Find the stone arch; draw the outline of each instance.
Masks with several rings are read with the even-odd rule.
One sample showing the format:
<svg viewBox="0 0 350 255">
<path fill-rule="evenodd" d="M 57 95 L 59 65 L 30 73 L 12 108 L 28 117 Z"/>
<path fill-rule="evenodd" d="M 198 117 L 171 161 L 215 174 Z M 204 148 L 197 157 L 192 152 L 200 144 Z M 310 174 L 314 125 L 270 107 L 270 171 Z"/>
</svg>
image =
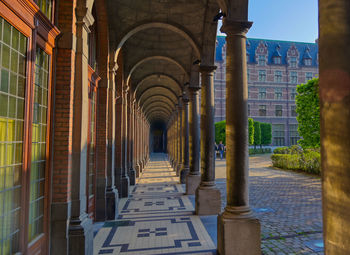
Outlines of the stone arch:
<svg viewBox="0 0 350 255">
<path fill-rule="evenodd" d="M 169 74 L 161 73 L 151 73 L 153 74 L 149 74 L 142 78 L 136 85 L 134 91 L 134 96 L 136 96 L 136 94 L 140 85 L 141 84 L 148 79 L 149 79 L 153 76 L 163 76 L 167 78 L 168 79 L 172 80 L 178 87 L 182 92 L 182 86 L 181 86 L 179 81 L 174 77 Z"/>
<path fill-rule="evenodd" d="M 162 101 L 165 100 L 164 102 L 169 102 L 173 104 L 173 105 L 170 104 L 171 107 L 175 107 L 176 103 L 177 102 L 172 101 L 168 96 L 159 94 L 157 95 L 153 95 L 149 97 L 143 102 L 142 101 L 142 105 L 148 105 L 150 104 L 146 102 L 152 101 L 151 100 L 156 98 L 158 100 L 158 99 L 161 100 L 162 98 Z M 161 101 L 153 101 L 155 102 L 159 102 Z"/>
<path fill-rule="evenodd" d="M 167 95 L 161 94 L 155 93 L 157 94 L 153 94 L 144 100 L 144 102 L 145 102 L 149 99 L 156 96 L 165 97 L 169 99 L 170 101 L 174 103 L 174 106 L 177 102 L 172 99 L 172 98 Z M 141 99 L 144 94 L 139 98 L 139 102 L 142 103 L 142 100 Z"/>
<path fill-rule="evenodd" d="M 159 102 L 152 102 L 147 105 L 142 106 L 142 108 L 143 112 L 147 112 L 150 108 L 150 107 L 154 107 L 157 103 L 159 106 Z M 171 105 L 168 104 L 170 103 L 163 101 L 161 101 L 162 105 L 162 107 L 166 108 L 166 109 L 170 111 L 168 112 L 172 112 L 174 110 Z"/>
<path fill-rule="evenodd" d="M 141 65 L 147 62 L 147 61 L 156 60 L 164 60 L 174 64 L 182 70 L 186 76 L 187 81 L 189 79 L 189 75 L 186 71 L 184 67 L 176 60 L 172 58 L 167 56 L 162 56 L 159 55 L 155 56 L 150 56 L 143 59 L 138 62 L 133 66 L 128 75 L 127 79 L 127 83 L 128 85 L 131 78 L 132 73 Z"/>
<path fill-rule="evenodd" d="M 168 90 L 176 97 L 178 96 L 175 91 L 171 89 L 171 88 L 164 85 L 155 85 L 153 86 L 152 86 L 148 88 L 141 92 L 143 93 L 147 93 L 145 92 L 149 90 L 149 89 L 156 88 L 163 88 Z M 140 99 L 142 96 L 141 94 Z"/>
<path fill-rule="evenodd" d="M 161 111 L 159 112 L 163 112 L 170 116 L 171 114 L 171 112 L 167 111 L 163 108 L 157 107 L 155 107 L 155 108 L 144 114 L 147 116 L 148 116 L 152 113 Z"/>
<path fill-rule="evenodd" d="M 188 31 L 183 27 L 177 24 L 173 24 L 162 22 L 149 22 L 145 23 L 142 23 L 138 25 L 135 26 L 121 36 L 121 38 L 120 42 L 118 42 L 116 51 L 117 51 L 116 57 L 117 56 L 120 50 L 126 41 L 135 34 L 141 31 L 152 28 L 161 28 L 169 30 L 174 32 L 180 35 L 191 45 L 194 50 L 196 57 L 200 58 L 200 55 L 201 49 L 199 45 L 194 38 L 194 36 Z"/>
</svg>

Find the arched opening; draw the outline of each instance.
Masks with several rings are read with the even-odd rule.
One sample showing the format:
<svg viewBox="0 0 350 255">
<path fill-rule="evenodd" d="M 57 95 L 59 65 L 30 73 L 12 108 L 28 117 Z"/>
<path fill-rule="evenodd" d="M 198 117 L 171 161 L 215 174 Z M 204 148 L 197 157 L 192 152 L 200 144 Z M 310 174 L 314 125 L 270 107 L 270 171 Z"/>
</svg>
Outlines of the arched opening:
<svg viewBox="0 0 350 255">
<path fill-rule="evenodd" d="M 160 120 L 159 120 L 157 121 L 156 121 L 151 124 L 150 133 L 150 144 L 151 152 L 156 153 L 166 153 L 167 135 L 166 126 L 164 122 Z"/>
</svg>

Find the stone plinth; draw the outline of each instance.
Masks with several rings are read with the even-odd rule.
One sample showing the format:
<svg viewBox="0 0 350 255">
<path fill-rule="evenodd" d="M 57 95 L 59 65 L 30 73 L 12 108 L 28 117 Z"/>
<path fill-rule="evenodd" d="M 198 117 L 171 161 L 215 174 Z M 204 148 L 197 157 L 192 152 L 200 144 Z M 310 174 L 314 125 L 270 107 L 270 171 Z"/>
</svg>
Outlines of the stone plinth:
<svg viewBox="0 0 350 255">
<path fill-rule="evenodd" d="M 221 194 L 219 190 L 215 186 L 209 187 L 201 187 L 201 186 L 196 189 L 196 201 L 195 199 L 196 205 L 196 215 L 212 215 L 219 214 L 221 211 Z"/>
<path fill-rule="evenodd" d="M 252 217 L 243 218 L 237 217 L 238 218 L 233 217 L 225 212 L 218 216 L 218 253 L 221 255 L 261 255 L 260 227 L 260 224 L 258 220 Z"/>
<path fill-rule="evenodd" d="M 189 195 L 194 195 L 196 191 L 196 190 L 199 186 L 201 181 L 201 177 L 199 173 L 199 175 L 192 175 L 190 174 L 186 176 L 186 194 Z"/>
</svg>

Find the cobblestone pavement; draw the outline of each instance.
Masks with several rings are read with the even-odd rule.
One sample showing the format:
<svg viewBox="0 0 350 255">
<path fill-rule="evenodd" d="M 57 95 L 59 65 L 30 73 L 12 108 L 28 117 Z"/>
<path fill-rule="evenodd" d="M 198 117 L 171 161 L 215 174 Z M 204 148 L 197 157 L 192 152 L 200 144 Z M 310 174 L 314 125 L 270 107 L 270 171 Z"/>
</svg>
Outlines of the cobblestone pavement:
<svg viewBox="0 0 350 255">
<path fill-rule="evenodd" d="M 322 229 L 321 183 L 320 178 L 302 173 L 281 170 L 273 168 L 270 160 L 269 155 L 250 157 L 250 186 L 249 190 L 250 204 L 256 216 L 260 221 L 261 225 L 262 245 L 262 250 L 263 254 L 323 254 Z M 220 189 L 222 193 L 222 208 L 226 203 L 226 192 L 225 169 L 226 161 L 216 160 L 216 171 L 217 185 Z"/>
</svg>

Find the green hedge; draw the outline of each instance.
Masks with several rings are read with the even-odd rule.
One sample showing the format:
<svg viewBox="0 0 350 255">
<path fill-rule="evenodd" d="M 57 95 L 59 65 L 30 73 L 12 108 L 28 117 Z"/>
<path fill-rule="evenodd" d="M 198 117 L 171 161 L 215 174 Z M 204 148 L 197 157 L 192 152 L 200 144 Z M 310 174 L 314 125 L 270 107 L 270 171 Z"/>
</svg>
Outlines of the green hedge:
<svg viewBox="0 0 350 255">
<path fill-rule="evenodd" d="M 255 148 L 249 148 L 249 155 L 260 154 L 264 154 L 271 153 L 271 148 L 259 148 L 253 149 Z"/>
<path fill-rule="evenodd" d="M 316 174 L 320 174 L 321 165 L 321 161 L 320 154 L 318 151 L 309 150 L 307 151 L 302 152 L 304 153 L 292 154 L 273 154 L 271 157 L 273 165 L 273 166 L 284 169 L 297 170 L 301 170 L 310 173 Z"/>
</svg>

